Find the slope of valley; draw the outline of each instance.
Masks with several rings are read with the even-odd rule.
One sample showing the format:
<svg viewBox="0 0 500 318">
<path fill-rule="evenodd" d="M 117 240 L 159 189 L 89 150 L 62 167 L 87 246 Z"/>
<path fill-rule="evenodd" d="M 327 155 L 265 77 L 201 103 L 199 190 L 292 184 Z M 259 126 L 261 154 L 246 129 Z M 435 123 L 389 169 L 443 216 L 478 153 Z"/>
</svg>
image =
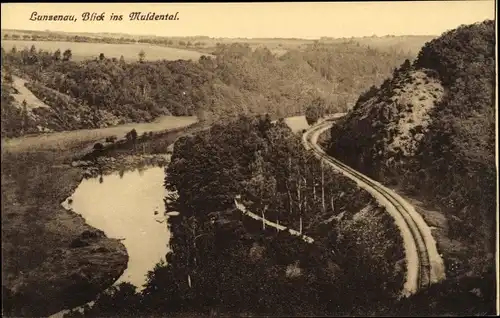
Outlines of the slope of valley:
<svg viewBox="0 0 500 318">
<path fill-rule="evenodd" d="M 394 71 L 392 78 L 387 80 L 379 87 L 373 87 L 360 96 L 355 106 L 340 123 L 331 129 L 331 140 L 325 144 L 330 154 L 358 170 L 405 193 L 416 202 L 420 202 L 419 209 L 427 223 L 434 226 L 434 232 L 446 263 L 448 281 L 437 285 L 414 298 L 416 304 L 428 304 L 419 309 L 419 314 L 494 312 L 495 289 L 494 285 L 496 193 L 495 144 L 495 44 L 494 20 L 476 24 L 458 27 L 427 43 L 422 49 L 413 64 L 407 61 Z M 461 299 L 461 306 L 451 305 L 451 299 Z"/>
<path fill-rule="evenodd" d="M 217 46 L 213 56 L 203 56 L 197 61 L 147 61 L 127 62 L 123 59 L 109 58 L 103 55 L 98 59 L 73 62 L 71 50 L 62 47 L 54 52 L 44 51 L 34 46 L 2 51 L 2 104 L 2 135 L 8 137 L 43 131 L 56 131 L 103 127 L 134 122 L 149 122 L 164 115 L 185 116 L 197 115 L 200 119 L 222 120 L 240 114 L 270 113 L 275 118 L 302 114 L 307 106 L 314 100 L 318 100 L 323 106 L 331 111 L 341 108 L 345 110 L 370 83 L 379 83 L 388 76 L 394 67 L 413 55 L 397 50 L 381 51 L 347 42 L 343 43 L 309 45 L 302 49 L 291 50 L 282 56 L 273 55 L 269 49 L 261 47 L 254 50 L 248 45 L 237 43 Z M 26 98 L 28 117 L 20 104 L 24 101 L 15 93 L 26 89 L 50 107 L 35 107 L 32 99 Z M 19 77 L 27 81 L 22 84 Z"/>
<path fill-rule="evenodd" d="M 198 61 L 130 61 L 103 56 L 94 60 L 74 61 L 70 50 L 63 47 L 55 52 L 48 52 L 36 47 L 2 50 L 2 188 L 10 189 L 2 192 L 2 217 L 8 220 L 2 223 L 3 253 L 9 256 L 4 267 L 4 302 L 7 314 L 44 316 L 83 304 L 110 285 L 122 274 L 127 265 L 127 257 L 123 244 L 88 226 L 80 215 L 64 209 L 61 204 L 91 169 L 76 167 L 74 161 L 98 145 L 114 148 L 98 154 L 117 161 L 129 155 L 138 157 L 139 162 L 147 159 L 144 153 L 153 155 L 169 151 L 166 147 L 184 132 L 164 133 L 165 129 L 181 127 L 193 123 L 193 117 L 178 118 L 184 115 L 196 115 L 204 123 L 231 121 L 240 114 L 268 113 L 274 118 L 301 114 L 312 101 L 333 112 L 344 109 L 370 83 L 380 81 L 409 56 L 399 51 L 382 52 L 353 44 L 315 45 L 277 57 L 267 48 L 252 50 L 248 45 L 236 44 L 218 46 L 215 57 L 203 57 Z M 387 268 L 387 275 L 399 278 L 402 274 L 383 264 L 386 260 L 382 258 L 380 266 Z M 377 231 L 385 231 L 387 220 L 381 217 L 377 219 Z M 403 257 L 396 251 L 390 266 Z M 398 290 L 399 279 L 387 289 Z M 126 132 L 127 140 L 114 142 L 112 137 L 123 138 Z M 45 239 L 33 241 L 30 232 Z M 397 243 L 387 248 L 397 250 Z M 80 293 L 67 292 L 80 288 Z M 381 256 L 385 247 L 381 246 Z"/>
<path fill-rule="evenodd" d="M 246 43 L 217 44 L 211 56 L 202 56 L 198 61 L 109 58 L 103 54 L 91 60 L 77 60 L 65 46 L 53 52 L 31 47 L 2 50 L 2 189 L 2 218 L 2 250 L 7 256 L 2 285 L 7 316 L 45 316 L 94 301 L 94 305 L 65 313 L 69 317 L 102 317 L 242 315 L 362 315 L 413 314 L 414 306 L 435 313 L 448 311 L 454 299 L 473 299 L 455 310 L 474 313 L 491 311 L 491 284 L 492 240 L 494 161 L 494 125 L 492 57 L 491 21 L 449 32 L 425 45 L 414 64 L 413 47 L 382 45 L 376 50 L 371 41 L 309 42 L 274 55 L 269 47 L 253 47 Z M 173 236 L 164 237 L 171 250 L 146 276 L 146 283 L 140 291 L 129 282 L 112 285 L 128 266 L 125 245 L 88 225 L 82 217 L 60 206 L 83 178 L 114 171 L 129 158 L 132 166 L 173 152 L 171 160 L 156 162 L 164 168 L 165 211 L 154 211 L 160 217 L 175 211 L 166 222 Z M 354 183 L 326 166 L 302 148 L 299 133 L 324 115 L 351 111 L 331 132 L 330 154 L 363 172 L 413 194 L 415 198 L 439 207 L 444 214 L 425 210 L 446 258 L 450 279 L 404 301 L 399 298 L 407 273 L 402 238 L 385 208 Z M 265 220 L 314 238 L 313 244 L 248 217 L 234 205 L 235 199 Z M 154 244 L 142 238 L 138 245 Z"/>
</svg>

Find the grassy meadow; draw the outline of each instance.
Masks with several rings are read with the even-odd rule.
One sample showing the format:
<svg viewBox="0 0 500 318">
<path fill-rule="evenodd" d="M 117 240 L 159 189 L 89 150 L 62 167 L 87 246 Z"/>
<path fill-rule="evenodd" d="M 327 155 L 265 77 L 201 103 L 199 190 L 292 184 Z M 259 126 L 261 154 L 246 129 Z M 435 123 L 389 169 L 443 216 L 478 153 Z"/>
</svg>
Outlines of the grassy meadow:
<svg viewBox="0 0 500 318">
<path fill-rule="evenodd" d="M 107 137 L 116 136 L 121 139 L 128 132 L 135 129 L 140 136 L 145 132 L 155 132 L 184 127 L 197 122 L 196 116 L 184 116 L 180 117 L 168 116 L 164 116 L 150 123 L 132 123 L 116 126 L 97 129 L 88 129 L 59 132 L 2 140 L 2 149 L 11 152 L 21 152 L 35 150 L 62 150 L 75 147 L 84 143 L 90 143 Z"/>
<path fill-rule="evenodd" d="M 209 55 L 206 53 L 202 53 L 190 50 L 138 43 L 134 44 L 118 44 L 96 43 L 69 42 L 57 41 L 35 41 L 13 40 L 2 40 L 2 47 L 6 50 L 10 50 L 15 46 L 19 51 L 26 47 L 29 49 L 33 44 L 38 49 L 51 51 L 71 49 L 72 53 L 72 59 L 78 61 L 96 58 L 102 53 L 109 58 L 119 58 L 123 54 L 125 61 L 134 61 L 138 60 L 138 54 L 142 49 L 146 53 L 145 60 L 174 60 L 183 59 L 196 61 L 203 55 Z"/>
</svg>

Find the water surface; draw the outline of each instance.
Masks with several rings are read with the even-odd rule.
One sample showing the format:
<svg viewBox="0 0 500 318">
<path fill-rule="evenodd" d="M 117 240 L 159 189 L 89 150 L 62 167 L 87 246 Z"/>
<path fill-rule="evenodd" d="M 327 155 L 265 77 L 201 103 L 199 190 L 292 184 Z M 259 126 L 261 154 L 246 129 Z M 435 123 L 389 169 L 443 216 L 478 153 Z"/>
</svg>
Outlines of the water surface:
<svg viewBox="0 0 500 318">
<path fill-rule="evenodd" d="M 122 177 L 119 173 L 106 175 L 101 178 L 84 179 L 71 197 L 64 202 L 63 206 L 71 209 L 84 217 L 88 224 L 105 232 L 108 237 L 122 239 L 129 256 L 128 268 L 116 283 L 129 282 L 141 289 L 146 282 L 146 275 L 148 271 L 153 269 L 155 265 L 163 259 L 169 250 L 168 243 L 170 234 L 164 214 L 165 210 L 164 204 L 165 190 L 163 185 L 164 181 L 164 167 L 154 167 L 123 173 Z"/>
</svg>

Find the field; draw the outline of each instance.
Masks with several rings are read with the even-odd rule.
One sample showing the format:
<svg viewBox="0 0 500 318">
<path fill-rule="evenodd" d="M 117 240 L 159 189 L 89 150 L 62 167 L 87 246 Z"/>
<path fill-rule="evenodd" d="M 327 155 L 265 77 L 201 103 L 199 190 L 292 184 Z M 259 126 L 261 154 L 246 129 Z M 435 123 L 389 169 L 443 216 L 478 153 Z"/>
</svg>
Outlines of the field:
<svg viewBox="0 0 500 318">
<path fill-rule="evenodd" d="M 203 55 L 209 55 L 195 51 L 139 43 L 133 44 L 117 44 L 95 43 L 66 42 L 56 41 L 35 41 L 13 40 L 2 40 L 2 46 L 5 50 L 9 50 L 15 46 L 19 51 L 27 47 L 28 49 L 34 44 L 36 48 L 50 51 L 71 49 L 72 53 L 72 59 L 78 61 L 89 59 L 98 58 L 100 53 L 104 53 L 105 57 L 112 58 L 119 58 L 122 54 L 126 61 L 134 61 L 138 60 L 138 54 L 142 49 L 146 53 L 145 60 L 174 60 L 183 59 L 196 61 Z"/>
<path fill-rule="evenodd" d="M 133 129 L 140 135 L 146 132 L 155 132 L 187 126 L 197 121 L 195 116 L 176 117 L 172 116 L 164 116 L 150 123 L 131 123 L 118 126 L 96 129 L 90 129 L 60 132 L 30 136 L 21 137 L 12 139 L 2 140 L 2 148 L 10 152 L 20 152 L 34 150 L 55 150 L 73 148 L 73 146 L 87 142 L 91 142 L 115 135 L 119 138 L 123 138 L 127 132 Z"/>
<path fill-rule="evenodd" d="M 291 117 L 285 118 L 285 122 L 290 128 L 294 133 L 299 132 L 310 127 L 305 118 L 305 116 L 293 116 L 295 117 Z"/>
</svg>

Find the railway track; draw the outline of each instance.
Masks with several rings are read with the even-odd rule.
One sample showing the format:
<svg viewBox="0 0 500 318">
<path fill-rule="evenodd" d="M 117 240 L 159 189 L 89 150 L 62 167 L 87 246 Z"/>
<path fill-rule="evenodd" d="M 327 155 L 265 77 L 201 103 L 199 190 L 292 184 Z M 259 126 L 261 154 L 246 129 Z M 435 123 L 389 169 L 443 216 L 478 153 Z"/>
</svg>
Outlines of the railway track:
<svg viewBox="0 0 500 318">
<path fill-rule="evenodd" d="M 403 240 L 407 269 L 407 274 L 405 283 L 402 292 L 402 296 L 408 296 L 415 293 L 419 290 L 427 287 L 431 284 L 444 279 L 444 265 L 441 257 L 437 251 L 436 244 L 427 225 L 420 215 L 401 197 L 393 191 L 385 187 L 379 183 L 360 173 L 338 160 L 327 155 L 324 151 L 317 143 L 318 136 L 323 132 L 329 129 L 333 124 L 334 117 L 315 126 L 305 132 L 302 139 L 304 146 L 308 151 L 312 151 L 319 159 L 327 163 L 332 167 L 347 177 L 354 181 L 362 188 L 366 190 L 374 196 L 380 204 L 382 204 L 393 218 L 401 233 Z M 335 118 L 341 117 L 341 114 Z"/>
</svg>

